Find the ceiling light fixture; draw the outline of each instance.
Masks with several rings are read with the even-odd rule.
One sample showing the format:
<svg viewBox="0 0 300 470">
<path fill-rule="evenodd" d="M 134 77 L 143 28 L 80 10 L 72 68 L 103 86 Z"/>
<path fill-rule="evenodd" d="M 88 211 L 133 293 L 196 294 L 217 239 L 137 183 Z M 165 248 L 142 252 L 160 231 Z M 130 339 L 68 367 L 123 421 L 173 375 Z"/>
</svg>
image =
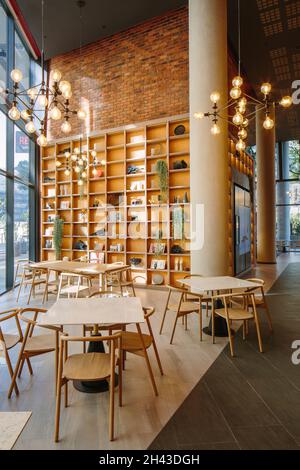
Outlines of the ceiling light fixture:
<svg viewBox="0 0 300 470">
<path fill-rule="evenodd" d="M 257 111 L 264 111 L 264 118 L 263 125 L 264 129 L 269 130 L 273 129 L 275 122 L 270 116 L 272 108 L 279 105 L 286 109 L 293 104 L 291 96 L 284 96 L 277 102 L 272 99 L 271 95 L 272 87 L 270 83 L 263 83 L 260 90 L 263 96 L 261 100 L 255 98 L 243 92 L 242 88 L 244 81 L 241 75 L 241 29 L 240 0 L 237 0 L 238 20 L 238 75 L 232 79 L 232 87 L 230 91 L 230 98 L 223 107 L 219 105 L 221 94 L 217 91 L 211 92 L 210 99 L 213 104 L 211 112 L 203 112 L 197 111 L 194 115 L 194 119 L 202 119 L 205 117 L 211 118 L 213 123 L 211 130 L 212 135 L 217 136 L 221 131 L 219 124 L 219 120 L 224 120 L 230 124 L 237 128 L 238 138 L 235 149 L 239 152 L 245 150 L 246 146 L 245 141 L 248 135 L 247 128 L 251 120 L 255 119 Z M 236 109 L 233 115 L 222 116 L 222 113 L 232 108 Z M 247 106 L 255 108 L 247 112 Z"/>
<path fill-rule="evenodd" d="M 72 95 L 71 84 L 67 81 L 62 79 L 62 75 L 60 71 L 56 69 L 52 70 L 50 74 L 52 81 L 52 86 L 48 86 L 45 80 L 45 75 L 44 66 L 45 62 L 44 43 L 44 0 L 41 3 L 42 45 L 41 58 L 42 82 L 27 89 L 19 87 L 23 77 L 22 71 L 18 69 L 12 69 L 10 76 L 13 82 L 13 86 L 11 90 L 9 88 L 1 90 L 7 97 L 7 104 L 11 107 L 7 115 L 14 121 L 18 121 L 21 117 L 26 123 L 25 128 L 28 133 L 34 133 L 37 131 L 35 122 L 38 122 L 40 127 L 40 134 L 36 142 L 42 147 L 47 146 L 46 129 L 47 120 L 50 119 L 57 121 L 63 118 L 64 120 L 61 126 L 62 132 L 67 133 L 71 132 L 70 116 L 74 114 L 80 119 L 85 119 L 85 114 L 81 109 L 77 111 L 70 109 L 70 99 Z M 21 112 L 19 108 L 24 108 Z"/>
</svg>

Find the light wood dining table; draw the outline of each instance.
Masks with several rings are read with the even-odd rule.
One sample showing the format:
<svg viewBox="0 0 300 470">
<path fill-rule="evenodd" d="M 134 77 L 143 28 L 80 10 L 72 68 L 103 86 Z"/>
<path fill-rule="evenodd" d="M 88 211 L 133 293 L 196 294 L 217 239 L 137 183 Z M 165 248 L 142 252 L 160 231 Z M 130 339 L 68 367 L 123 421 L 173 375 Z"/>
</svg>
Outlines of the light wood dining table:
<svg viewBox="0 0 300 470">
<path fill-rule="evenodd" d="M 44 261 L 32 263 L 29 265 L 33 268 L 46 270 L 49 274 L 52 270 L 57 273 L 61 273 L 63 272 L 89 276 L 94 276 L 99 278 L 99 290 L 106 290 L 107 286 L 107 276 L 124 268 L 128 267 L 128 265 L 117 265 L 112 263 L 110 264 L 88 262 L 74 261 L 67 261 L 59 260 L 57 261 Z"/>
<path fill-rule="evenodd" d="M 184 279 L 180 279 L 177 281 L 186 287 L 188 287 L 191 294 L 200 295 L 205 294 L 206 298 L 221 291 L 232 292 L 239 290 L 247 291 L 247 289 L 261 287 L 262 284 L 230 276 L 222 276 L 204 277 L 196 276 Z M 220 317 L 215 317 L 215 335 L 221 337 L 228 336 L 228 333 L 226 321 Z M 208 327 L 203 328 L 204 334 L 212 335 L 211 320 Z M 221 304 L 218 308 L 222 308 Z"/>
<path fill-rule="evenodd" d="M 64 298 L 59 299 L 49 308 L 47 312 L 40 315 L 38 321 L 38 325 L 70 326 L 71 325 L 94 325 L 94 335 L 100 335 L 99 326 L 106 324 L 113 324 L 122 325 L 135 324 L 141 339 L 141 344 L 144 344 L 140 324 L 145 323 L 144 314 L 141 301 L 138 297 L 95 297 L 91 298 L 72 298 L 68 299 Z M 98 382 L 73 382 L 75 388 L 80 391 L 88 393 L 104 392 L 108 390 L 108 386 L 107 382 L 102 380 Z M 98 342 L 94 341 L 89 343 L 88 352 L 104 352 L 104 348 L 102 340 Z"/>
</svg>

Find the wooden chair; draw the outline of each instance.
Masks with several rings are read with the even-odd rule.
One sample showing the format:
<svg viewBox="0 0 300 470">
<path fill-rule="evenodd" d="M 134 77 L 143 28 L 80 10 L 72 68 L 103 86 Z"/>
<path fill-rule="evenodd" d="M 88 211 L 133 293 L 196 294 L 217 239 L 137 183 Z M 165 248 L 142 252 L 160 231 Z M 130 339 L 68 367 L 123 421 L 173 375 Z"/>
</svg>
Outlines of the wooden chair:
<svg viewBox="0 0 300 470">
<path fill-rule="evenodd" d="M 201 342 L 202 340 L 202 298 L 200 294 L 198 297 L 198 303 L 194 301 L 186 301 L 185 298 L 189 292 L 187 289 L 174 287 L 175 286 L 168 286 L 169 291 L 161 325 L 160 330 L 160 334 L 162 334 L 166 314 L 168 310 L 172 311 L 176 314 L 172 333 L 171 337 L 170 344 L 172 344 L 177 324 L 179 318 L 183 317 L 185 322 L 185 328 L 187 331 L 187 316 L 192 313 L 196 312 L 199 316 L 199 334 Z M 171 294 L 178 293 L 180 296 L 178 304 L 170 304 Z"/>
<path fill-rule="evenodd" d="M 91 278 L 72 273 L 61 273 L 60 275 L 57 296 L 57 300 L 62 295 L 66 294 L 68 298 L 73 297 L 78 298 L 80 292 L 88 289 L 89 293 L 91 293 L 92 284 L 91 283 Z M 84 278 L 87 280 L 87 286 L 83 285 L 82 282 Z"/>
<path fill-rule="evenodd" d="M 29 260 L 27 259 L 20 259 L 16 261 L 15 275 L 14 278 L 13 288 L 14 290 L 17 284 L 17 280 L 22 278 L 22 274 L 24 273 L 20 272 L 20 271 L 24 264 L 28 264 Z"/>
<path fill-rule="evenodd" d="M 10 388 L 9 387 L 8 398 L 11 398 L 12 391 L 16 384 L 16 380 L 21 374 L 25 360 L 27 362 L 30 374 L 32 375 L 33 371 L 31 365 L 30 358 L 40 355 L 52 352 L 55 352 L 55 377 L 57 377 L 59 338 L 60 332 L 62 332 L 62 328 L 50 325 L 41 326 L 37 324 L 37 318 L 40 313 L 46 313 L 47 310 L 39 308 L 27 308 L 20 310 L 19 319 L 27 324 L 16 366 L 14 371 Z M 51 334 L 34 334 L 37 328 L 51 330 Z M 26 316 L 29 313 L 33 314 L 33 319 Z"/>
<path fill-rule="evenodd" d="M 259 287 L 255 287 L 247 289 L 247 292 L 253 292 L 254 294 L 255 303 L 256 307 L 264 309 L 266 313 L 269 327 L 271 333 L 273 333 L 273 328 L 272 321 L 267 301 L 264 290 L 265 281 L 263 279 L 255 278 L 249 278 L 251 279 L 247 279 L 247 281 L 257 283 L 261 284 L 260 285 Z M 257 291 L 261 293 L 257 296 L 258 295 L 255 295 Z M 249 308 L 251 308 L 251 304 L 249 304 Z"/>
<path fill-rule="evenodd" d="M 68 380 L 77 380 L 87 382 L 101 380 L 103 379 L 109 381 L 109 392 L 110 396 L 109 405 L 109 437 L 111 441 L 114 439 L 114 406 L 115 370 L 118 363 L 119 385 L 119 405 L 122 406 L 122 369 L 121 364 L 122 360 L 121 337 L 121 333 L 107 336 L 96 336 L 88 338 L 84 337 L 70 337 L 66 335 L 60 337 L 60 349 L 57 388 L 55 425 L 55 442 L 59 442 L 59 431 L 61 398 L 61 390 L 64 385 L 65 389 L 65 407 L 68 407 Z M 109 353 L 97 353 L 75 354 L 68 356 L 68 343 L 73 342 L 88 342 L 86 341 L 109 342 Z M 116 352 L 119 351 L 119 361 Z"/>
<path fill-rule="evenodd" d="M 206 296 L 202 296 L 202 304 L 205 304 L 206 312 L 206 316 L 208 317 L 209 304 L 211 304 L 211 297 Z M 199 299 L 198 296 L 197 296 L 193 294 L 188 294 L 187 293 L 185 301 L 193 301 L 198 302 Z M 200 274 L 191 274 L 185 276 L 184 279 L 202 278 L 204 276 Z"/>
<path fill-rule="evenodd" d="M 211 299 L 213 300 L 212 307 L 212 340 L 215 344 L 215 316 L 217 315 L 225 319 L 227 324 L 230 347 L 231 356 L 234 357 L 234 348 L 231 327 L 231 323 L 234 321 L 239 321 L 243 322 L 243 339 L 245 339 L 246 329 L 246 322 L 253 319 L 255 322 L 260 353 L 263 351 L 260 328 L 256 307 L 254 295 L 253 293 L 245 293 L 225 294 L 216 295 Z M 225 307 L 216 309 L 214 304 L 216 299 L 220 299 Z M 240 298 L 242 305 L 232 306 L 232 297 L 236 298 Z M 252 311 L 250 312 L 248 307 L 251 305 Z"/>
<path fill-rule="evenodd" d="M 137 324 L 138 332 L 134 332 L 128 331 L 122 332 L 122 339 L 121 346 L 123 353 L 131 353 L 139 356 L 144 357 L 147 367 L 154 392 L 157 397 L 158 393 L 157 388 L 155 381 L 153 373 L 147 351 L 152 345 L 154 350 L 154 351 L 158 365 L 161 375 L 163 375 L 163 371 L 159 355 L 150 321 L 150 317 L 154 314 L 155 310 L 153 307 L 143 307 L 144 315 L 148 330 L 149 334 L 142 334 L 141 329 L 139 324 Z"/>
<path fill-rule="evenodd" d="M 36 287 L 44 284 L 46 289 L 46 277 L 43 275 L 47 275 L 47 270 L 45 270 L 34 268 L 31 264 L 27 264 L 23 266 L 23 271 L 21 281 L 19 287 L 17 298 L 17 302 L 19 301 L 19 297 L 22 289 L 24 287 L 30 286 L 30 289 L 27 302 L 27 306 L 30 302 L 31 296 L 35 297 L 36 291 Z M 44 294 L 43 301 L 44 303 L 45 296 Z"/>
<path fill-rule="evenodd" d="M 87 333 L 93 334 L 91 333 L 96 333 L 100 331 L 108 331 L 110 336 L 112 334 L 113 330 L 123 330 L 125 329 L 125 325 L 113 324 L 102 324 L 97 326 L 97 332 L 94 331 L 95 327 L 95 325 L 83 325 L 83 335 L 85 338 Z M 96 297 L 110 297 L 108 298 L 115 297 L 121 297 L 121 294 L 116 292 L 108 291 L 96 291 L 88 296 L 89 298 Z M 86 344 L 84 341 L 83 346 L 83 351 L 86 352 Z"/>
<path fill-rule="evenodd" d="M 112 287 L 114 287 L 119 289 L 122 295 L 124 295 L 124 291 L 126 291 L 126 295 L 129 295 L 128 290 L 128 288 L 131 288 L 132 292 L 132 296 L 136 296 L 133 277 L 132 276 L 132 272 L 131 268 L 127 266 L 127 267 L 122 268 L 114 273 L 111 274 L 113 274 L 111 279 L 108 283 L 108 287 L 114 288 Z"/>
<path fill-rule="evenodd" d="M 3 353 L 11 379 L 13 378 L 13 370 L 9 354 L 9 350 L 13 348 L 20 342 L 22 342 L 23 338 L 21 327 L 19 322 L 18 315 L 19 309 L 12 309 L 6 311 L 0 312 L 0 357 Z M 18 334 L 7 334 L 2 332 L 1 324 L 11 319 L 14 318 L 16 323 Z M 16 382 L 14 386 L 17 396 L 19 392 Z"/>
</svg>

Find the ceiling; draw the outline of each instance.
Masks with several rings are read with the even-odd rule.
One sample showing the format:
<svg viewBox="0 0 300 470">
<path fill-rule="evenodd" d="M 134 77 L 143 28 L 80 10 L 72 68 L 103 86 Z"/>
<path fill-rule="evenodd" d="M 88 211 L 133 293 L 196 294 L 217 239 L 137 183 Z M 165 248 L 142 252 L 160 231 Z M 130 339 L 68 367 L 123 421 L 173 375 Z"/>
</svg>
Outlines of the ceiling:
<svg viewBox="0 0 300 470">
<path fill-rule="evenodd" d="M 264 81 L 270 81 L 273 85 L 273 90 L 276 97 L 292 93 L 291 87 L 294 80 L 300 79 L 300 0 L 241 0 L 241 58 L 244 71 L 259 96 L 259 84 Z M 84 26 L 83 43 L 87 44 L 130 27 L 167 11 L 188 4 L 187 0 L 87 0 L 83 12 L 83 22 Z M 47 59 L 79 47 L 79 30 L 80 24 L 77 0 L 45 0 L 45 44 Z M 278 110 L 277 115 L 277 140 L 283 140 L 300 139 L 300 106 L 295 106 L 288 111 Z M 17 0 L 23 14 L 38 44 L 41 44 L 41 0 Z M 237 0 L 228 0 L 228 24 L 229 38 L 233 51 L 237 51 Z"/>
</svg>

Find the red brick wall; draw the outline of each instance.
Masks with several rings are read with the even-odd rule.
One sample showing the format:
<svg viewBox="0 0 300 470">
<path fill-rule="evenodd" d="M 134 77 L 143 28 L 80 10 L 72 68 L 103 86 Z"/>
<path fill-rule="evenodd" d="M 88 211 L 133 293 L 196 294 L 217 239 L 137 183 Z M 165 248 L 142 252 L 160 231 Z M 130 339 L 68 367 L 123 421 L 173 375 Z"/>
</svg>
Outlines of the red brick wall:
<svg viewBox="0 0 300 470">
<path fill-rule="evenodd" d="M 63 78 L 70 81 L 72 85 L 73 93 L 71 104 L 73 108 L 78 109 L 80 95 L 88 107 L 88 119 L 84 125 L 85 131 L 96 131 L 106 128 L 115 127 L 135 122 L 189 112 L 188 59 L 188 12 L 187 7 L 167 13 L 163 16 L 157 17 L 127 30 L 84 47 L 82 51 L 82 64 L 79 59 L 79 50 L 75 50 L 63 55 L 53 58 L 50 63 L 50 68 L 57 68 L 63 73 Z M 59 122 L 52 123 L 49 127 L 49 138 L 63 138 Z M 80 133 L 80 123 L 76 117 L 71 117 L 72 134 Z M 83 75 L 82 84 L 82 91 L 80 91 L 80 79 Z"/>
</svg>

